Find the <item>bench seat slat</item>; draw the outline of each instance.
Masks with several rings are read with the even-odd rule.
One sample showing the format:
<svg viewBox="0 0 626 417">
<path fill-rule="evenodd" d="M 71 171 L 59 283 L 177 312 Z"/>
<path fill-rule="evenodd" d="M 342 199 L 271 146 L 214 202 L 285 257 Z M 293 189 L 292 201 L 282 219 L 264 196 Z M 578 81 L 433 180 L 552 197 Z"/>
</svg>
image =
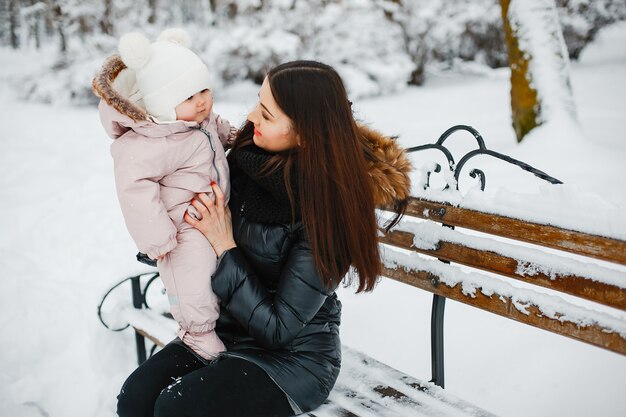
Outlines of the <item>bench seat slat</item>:
<svg viewBox="0 0 626 417">
<path fill-rule="evenodd" d="M 417 380 L 362 353 L 343 345 L 342 350 L 342 368 L 337 382 L 326 403 L 306 415 L 313 417 L 403 417 L 414 416 L 437 417 L 495 417 L 490 413 L 447 393 L 442 389 L 431 383 Z M 140 309 L 129 308 L 121 313 L 137 331 L 157 345 L 162 347 L 176 336 L 176 322 L 150 309 Z"/>
<path fill-rule="evenodd" d="M 130 307 L 122 311 L 121 314 L 126 321 L 139 333 L 150 340 L 155 344 L 160 347 L 164 346 L 176 337 L 177 333 L 178 325 L 175 321 L 151 309 L 138 309 Z"/>
<path fill-rule="evenodd" d="M 473 248 L 461 244 L 445 241 L 439 241 L 436 249 L 424 249 L 413 245 L 414 234 L 402 231 L 391 231 L 378 239 L 383 243 L 431 256 L 440 259 L 461 264 L 502 275 L 600 303 L 612 307 L 626 311 L 626 289 L 603 282 L 593 281 L 582 276 L 557 274 L 552 278 L 541 271 L 545 269 L 531 261 L 522 261 L 528 267 L 537 271 L 534 275 L 528 276 L 519 272 L 518 266 L 520 261 L 497 252 Z M 498 241 L 499 246 L 507 245 Z M 626 285 L 626 276 L 624 280 Z"/>
<path fill-rule="evenodd" d="M 342 349 L 342 368 L 337 382 L 326 403 L 308 415 L 314 417 L 331 417 L 348 416 L 371 417 L 401 417 L 416 416 L 439 417 L 495 417 L 494 415 L 448 393 L 441 388 L 431 383 L 418 380 L 344 345 Z"/>
<path fill-rule="evenodd" d="M 463 293 L 462 284 L 451 287 L 439 281 L 443 278 L 425 270 L 412 270 L 408 272 L 401 268 L 394 269 L 385 267 L 383 274 L 388 277 L 396 280 L 447 298 L 455 300 L 523 323 L 559 334 L 619 353 L 626 355 L 626 340 L 620 334 L 597 325 L 580 326 L 570 321 L 562 321 L 545 316 L 536 305 L 530 305 L 527 308 L 528 315 L 515 308 L 514 301 L 510 297 L 496 293 L 488 296 L 477 290 L 472 297 Z M 574 306 L 574 308 L 583 309 L 582 307 Z"/>
<path fill-rule="evenodd" d="M 626 242 L 619 240 L 560 228 L 478 211 L 412 197 L 409 201 L 406 213 L 419 218 L 426 219 L 508 238 L 544 246 L 615 263 L 626 265 Z"/>
</svg>

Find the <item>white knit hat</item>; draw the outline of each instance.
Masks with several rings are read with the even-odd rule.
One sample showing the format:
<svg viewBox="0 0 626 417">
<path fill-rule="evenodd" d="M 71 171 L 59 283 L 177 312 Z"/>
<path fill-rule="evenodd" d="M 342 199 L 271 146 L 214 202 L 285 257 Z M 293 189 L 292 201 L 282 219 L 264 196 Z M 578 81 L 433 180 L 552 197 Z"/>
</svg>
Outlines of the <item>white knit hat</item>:
<svg viewBox="0 0 626 417">
<path fill-rule="evenodd" d="M 148 113 L 160 122 L 176 121 L 175 107 L 191 96 L 205 89 L 210 88 L 208 68 L 196 54 L 189 49 L 190 43 L 188 33 L 182 29 L 168 29 L 161 33 L 156 42 L 151 44 L 144 35 L 137 33 L 130 33 L 121 37 L 118 48 L 122 59 L 126 66 L 135 71 L 138 88 Z"/>
</svg>

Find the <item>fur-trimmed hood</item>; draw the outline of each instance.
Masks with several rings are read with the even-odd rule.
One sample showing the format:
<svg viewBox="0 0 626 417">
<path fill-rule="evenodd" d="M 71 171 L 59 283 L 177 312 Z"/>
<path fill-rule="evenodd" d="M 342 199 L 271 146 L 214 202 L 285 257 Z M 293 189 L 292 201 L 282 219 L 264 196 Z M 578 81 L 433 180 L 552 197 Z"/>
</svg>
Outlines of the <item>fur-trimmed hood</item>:
<svg viewBox="0 0 626 417">
<path fill-rule="evenodd" d="M 377 206 L 387 206 L 392 207 L 394 203 L 407 199 L 410 194 L 410 181 L 409 174 L 412 168 L 404 149 L 400 147 L 394 139 L 363 125 L 357 125 L 365 150 L 369 173 L 373 186 L 374 199 Z"/>
<path fill-rule="evenodd" d="M 136 122 L 144 121 L 148 121 L 148 114 L 140 102 L 133 102 L 131 98 L 136 89 L 133 71 L 127 68 L 119 55 L 115 54 L 106 59 L 100 70 L 94 78 L 92 82 L 92 91 L 106 103 L 121 114 Z"/>
<path fill-rule="evenodd" d="M 158 123 L 147 113 L 139 96 L 134 71 L 126 67 L 119 55 L 112 55 L 104 63 L 92 82 L 92 90 L 101 100 L 99 107 L 100 119 L 105 130 L 111 138 L 116 139 L 131 129 L 146 137 L 161 137 L 176 133 L 188 131 L 191 127 L 197 127 L 199 123 L 179 120 L 172 122 Z"/>
</svg>

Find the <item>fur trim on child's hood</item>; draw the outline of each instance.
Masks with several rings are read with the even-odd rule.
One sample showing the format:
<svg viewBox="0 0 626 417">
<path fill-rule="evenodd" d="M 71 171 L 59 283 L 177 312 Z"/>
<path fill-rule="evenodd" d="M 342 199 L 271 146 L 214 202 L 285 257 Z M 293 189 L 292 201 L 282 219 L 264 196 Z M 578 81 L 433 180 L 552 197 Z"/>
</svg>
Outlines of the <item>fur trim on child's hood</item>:
<svg viewBox="0 0 626 417">
<path fill-rule="evenodd" d="M 93 80 L 92 87 L 95 94 L 101 98 L 99 109 L 101 122 L 106 132 L 111 138 L 116 139 L 131 129 L 147 137 L 163 137 L 174 133 L 188 131 L 190 127 L 195 127 L 198 123 L 180 120 L 164 123 L 159 123 L 148 114 L 143 106 L 142 100 L 138 98 L 137 89 L 133 70 L 127 68 L 118 55 L 113 55 L 107 59 Z"/>
<path fill-rule="evenodd" d="M 106 59 L 100 70 L 94 78 L 92 82 L 92 91 L 108 105 L 121 114 L 128 117 L 135 122 L 144 121 L 148 121 L 148 115 L 141 101 L 133 102 L 132 98 L 136 89 L 136 85 L 133 71 L 127 68 L 119 55 L 115 54 Z"/>
</svg>

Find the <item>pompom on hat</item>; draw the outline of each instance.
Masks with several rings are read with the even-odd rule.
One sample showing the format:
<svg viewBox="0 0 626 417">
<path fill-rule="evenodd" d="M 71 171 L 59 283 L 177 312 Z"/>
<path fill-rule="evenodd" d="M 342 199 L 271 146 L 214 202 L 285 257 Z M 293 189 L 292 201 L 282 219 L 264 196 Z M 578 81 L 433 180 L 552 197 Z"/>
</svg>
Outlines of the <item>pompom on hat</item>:
<svg viewBox="0 0 626 417">
<path fill-rule="evenodd" d="M 210 88 L 208 68 L 196 54 L 190 50 L 190 38 L 185 30 L 173 28 L 162 32 L 156 42 L 152 43 L 143 35 L 139 33 L 129 33 L 121 37 L 118 48 L 122 60 L 127 67 L 135 71 L 138 88 L 143 100 L 147 112 L 159 122 L 168 122 L 176 120 L 175 108 L 189 97 L 201 91 Z"/>
</svg>

